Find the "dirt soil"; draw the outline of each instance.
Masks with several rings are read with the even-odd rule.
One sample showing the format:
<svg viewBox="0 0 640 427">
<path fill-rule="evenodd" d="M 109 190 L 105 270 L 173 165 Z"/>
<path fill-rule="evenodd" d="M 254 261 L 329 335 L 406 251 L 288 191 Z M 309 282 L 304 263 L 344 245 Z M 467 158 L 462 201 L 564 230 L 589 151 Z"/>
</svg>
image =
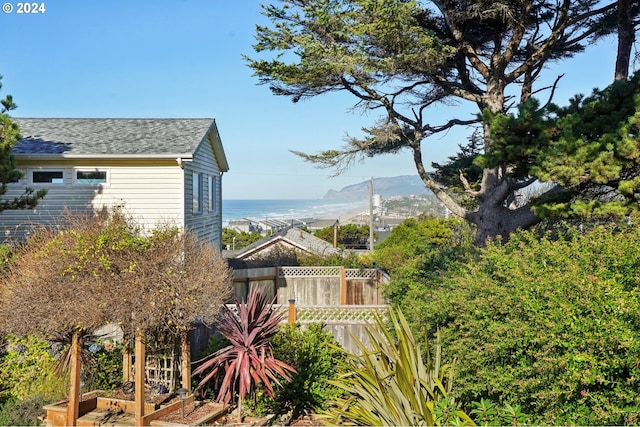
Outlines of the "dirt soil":
<svg viewBox="0 0 640 427">
<path fill-rule="evenodd" d="M 207 415 L 220 409 L 221 405 L 215 402 L 194 400 L 192 403 L 185 405 L 184 414 L 183 418 L 181 409 L 174 411 L 158 419 L 161 421 L 189 425 L 195 425 L 195 422 L 201 419 Z M 263 418 L 245 416 L 243 423 L 240 423 L 235 414 L 229 413 L 216 420 L 208 422 L 207 425 L 222 426 L 232 426 L 237 425 L 250 426 Z M 301 427 L 325 426 L 318 418 L 313 415 L 301 415 L 285 425 Z M 145 402 L 152 402 L 158 405 L 164 405 L 177 401 L 178 397 L 173 394 L 167 394 L 151 396 L 148 391 L 145 395 Z M 134 401 L 134 393 L 125 393 L 119 389 L 104 394 L 106 397 Z"/>
<path fill-rule="evenodd" d="M 303 415 L 292 421 L 289 425 L 294 426 L 323 426 L 326 424 L 324 424 L 317 418 L 313 415 Z"/>
<path fill-rule="evenodd" d="M 218 411 L 222 406 L 221 404 L 205 401 L 195 401 L 184 406 L 184 416 L 183 418 L 181 408 L 166 415 L 158 419 L 162 421 L 190 425 L 195 425 L 195 422 L 201 419 L 210 413 Z"/>
<path fill-rule="evenodd" d="M 155 394 L 153 395 L 148 391 L 146 391 L 145 396 L 145 402 L 149 403 L 153 403 L 157 405 L 164 405 L 173 402 L 180 399 L 174 394 L 163 394 L 159 395 Z M 120 389 L 116 389 L 118 390 L 109 391 L 104 394 L 104 397 L 106 397 L 123 400 L 132 401 L 134 400 L 134 393 L 125 393 Z"/>
</svg>

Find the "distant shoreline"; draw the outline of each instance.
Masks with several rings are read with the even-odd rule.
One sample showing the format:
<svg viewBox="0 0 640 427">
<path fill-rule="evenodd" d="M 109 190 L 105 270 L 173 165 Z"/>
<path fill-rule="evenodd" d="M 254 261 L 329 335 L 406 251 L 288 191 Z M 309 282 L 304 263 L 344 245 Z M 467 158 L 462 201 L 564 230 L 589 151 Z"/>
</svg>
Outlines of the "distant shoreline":
<svg viewBox="0 0 640 427">
<path fill-rule="evenodd" d="M 368 212 L 368 202 L 362 201 L 328 201 L 320 199 L 223 199 L 222 204 L 223 226 L 228 225 L 229 221 L 248 219 L 254 221 L 260 221 L 270 219 L 286 221 L 287 220 L 300 220 L 312 218 L 317 220 L 322 219 L 337 219 L 341 222 L 347 221 L 359 215 L 365 211 Z"/>
</svg>

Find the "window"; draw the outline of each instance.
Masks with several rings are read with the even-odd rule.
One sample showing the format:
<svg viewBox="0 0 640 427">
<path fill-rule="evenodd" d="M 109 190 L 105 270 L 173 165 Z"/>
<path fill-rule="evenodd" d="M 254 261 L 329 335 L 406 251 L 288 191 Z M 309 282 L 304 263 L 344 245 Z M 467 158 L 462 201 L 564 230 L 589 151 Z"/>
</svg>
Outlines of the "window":
<svg viewBox="0 0 640 427">
<path fill-rule="evenodd" d="M 107 171 L 101 170 L 76 170 L 76 184 L 87 184 L 91 185 L 102 184 L 107 184 Z"/>
<path fill-rule="evenodd" d="M 31 179 L 32 183 L 37 184 L 64 184 L 64 170 L 54 170 L 44 171 L 40 170 L 36 171 L 34 170 L 31 174 Z"/>
<path fill-rule="evenodd" d="M 210 211 L 215 211 L 216 209 L 216 180 L 214 176 L 209 176 L 208 179 L 209 201 L 209 207 Z"/>
<path fill-rule="evenodd" d="M 193 213 L 201 213 L 203 208 L 203 191 L 202 174 L 198 173 L 193 173 L 192 178 L 192 184 L 193 208 Z"/>
</svg>

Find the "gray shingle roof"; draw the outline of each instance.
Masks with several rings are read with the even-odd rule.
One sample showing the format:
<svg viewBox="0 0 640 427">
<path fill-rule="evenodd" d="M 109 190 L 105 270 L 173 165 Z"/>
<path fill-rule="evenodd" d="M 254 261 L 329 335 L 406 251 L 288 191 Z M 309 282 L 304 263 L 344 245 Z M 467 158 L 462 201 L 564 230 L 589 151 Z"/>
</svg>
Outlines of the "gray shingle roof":
<svg viewBox="0 0 640 427">
<path fill-rule="evenodd" d="M 252 255 L 257 252 L 278 242 L 284 241 L 303 250 L 320 255 L 330 255 L 340 253 L 340 249 L 334 247 L 329 243 L 313 235 L 295 227 L 290 227 L 274 234 L 254 242 L 241 250 L 237 253 L 237 258 L 245 258 Z"/>
<path fill-rule="evenodd" d="M 139 119 L 119 118 L 113 119 L 99 118 L 95 119 L 85 118 L 12 118 L 19 125 L 22 138 L 12 152 L 17 155 L 51 155 L 74 156 L 106 155 L 113 156 L 182 156 L 193 153 L 213 123 L 213 119 Z"/>
</svg>

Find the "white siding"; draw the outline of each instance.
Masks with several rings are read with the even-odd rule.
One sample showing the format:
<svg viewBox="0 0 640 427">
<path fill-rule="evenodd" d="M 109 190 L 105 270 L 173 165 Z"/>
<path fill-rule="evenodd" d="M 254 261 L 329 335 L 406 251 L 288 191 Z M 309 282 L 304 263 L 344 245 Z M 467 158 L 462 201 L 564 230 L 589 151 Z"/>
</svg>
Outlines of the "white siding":
<svg viewBox="0 0 640 427">
<path fill-rule="evenodd" d="M 140 161 L 136 163 L 129 161 L 76 161 L 37 163 L 18 163 L 18 167 L 26 172 L 32 167 L 40 167 L 48 169 L 65 168 L 65 184 L 44 186 L 29 184 L 27 175 L 20 184 L 9 184 L 9 190 L 4 197 L 9 198 L 21 194 L 27 184 L 35 188 L 48 188 L 49 192 L 45 198 L 41 200 L 35 210 L 13 210 L 0 213 L 0 222 L 3 227 L 3 239 L 21 239 L 32 223 L 52 224 L 60 217 L 65 208 L 73 211 L 91 209 L 99 209 L 116 205 L 123 206 L 126 213 L 130 215 L 147 231 L 162 223 L 183 226 L 183 172 L 176 161 Z M 108 170 L 109 182 L 105 185 L 82 185 L 74 183 L 74 168 Z"/>
<path fill-rule="evenodd" d="M 185 177 L 185 201 L 184 205 L 185 213 L 185 221 L 186 227 L 197 235 L 199 239 L 210 241 L 221 249 L 222 228 L 221 215 L 221 176 L 211 145 L 206 137 L 193 155 L 193 160 L 185 163 L 184 173 Z M 192 203 L 192 175 L 194 172 L 203 174 L 203 201 L 204 205 L 201 213 L 194 213 Z M 216 197 L 215 209 L 211 211 L 209 201 L 210 196 L 207 176 L 215 177 Z"/>
</svg>

